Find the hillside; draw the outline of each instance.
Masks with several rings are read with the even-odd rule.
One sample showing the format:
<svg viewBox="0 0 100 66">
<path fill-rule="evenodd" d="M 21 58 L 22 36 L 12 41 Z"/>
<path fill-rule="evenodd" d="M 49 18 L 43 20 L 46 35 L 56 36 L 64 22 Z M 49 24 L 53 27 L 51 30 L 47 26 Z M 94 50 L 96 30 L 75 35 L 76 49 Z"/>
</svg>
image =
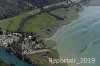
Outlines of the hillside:
<svg viewBox="0 0 100 66">
<path fill-rule="evenodd" d="M 65 0 L 0 0 L 0 19 L 3 19 L 17 15 L 30 10 L 35 8 L 36 7 L 43 7 L 43 6 L 55 3 L 60 2 Z"/>
<path fill-rule="evenodd" d="M 29 10 L 34 8 L 34 6 L 30 4 L 29 6 L 27 2 L 28 1 L 22 0 L 0 0 L 0 19 L 4 19 L 10 17 L 17 15 L 21 13 Z"/>
</svg>

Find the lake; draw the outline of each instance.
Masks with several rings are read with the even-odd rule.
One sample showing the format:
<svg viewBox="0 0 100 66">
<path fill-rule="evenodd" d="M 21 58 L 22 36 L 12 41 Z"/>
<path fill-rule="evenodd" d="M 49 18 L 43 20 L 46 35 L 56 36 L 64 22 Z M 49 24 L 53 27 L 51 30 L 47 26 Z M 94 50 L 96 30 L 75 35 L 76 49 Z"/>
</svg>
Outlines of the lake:
<svg viewBox="0 0 100 66">
<path fill-rule="evenodd" d="M 100 6 L 87 6 L 89 7 L 84 7 L 84 11 L 83 11 L 79 14 L 79 18 L 75 20 L 73 20 L 73 22 L 71 24 L 67 25 L 64 26 L 57 31 L 54 36 L 49 39 L 56 41 L 58 45 L 56 46 L 58 47 L 54 47 L 59 51 L 60 57 L 61 58 L 78 58 L 76 59 L 83 58 L 91 58 L 89 59 L 95 58 L 95 63 L 90 63 L 74 64 L 69 64 L 69 66 L 100 66 Z"/>
</svg>

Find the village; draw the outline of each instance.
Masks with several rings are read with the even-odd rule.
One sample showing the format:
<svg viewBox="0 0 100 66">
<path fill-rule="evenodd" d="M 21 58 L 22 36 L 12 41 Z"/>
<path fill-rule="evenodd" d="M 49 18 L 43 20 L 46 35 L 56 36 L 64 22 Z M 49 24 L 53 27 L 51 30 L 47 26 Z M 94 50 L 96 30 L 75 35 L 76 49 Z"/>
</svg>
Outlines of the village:
<svg viewBox="0 0 100 66">
<path fill-rule="evenodd" d="M 43 42 L 43 39 L 39 37 L 40 36 L 33 34 L 35 35 L 29 34 L 23 33 L 23 34 L 15 32 L 11 32 L 7 30 L 1 29 L 0 30 L 0 47 L 2 47 L 6 49 L 8 49 L 8 48 L 14 51 L 15 52 L 19 52 L 19 51 L 23 54 L 29 54 L 38 53 L 50 51 L 48 49 L 44 48 L 43 44 L 42 40 Z"/>
</svg>

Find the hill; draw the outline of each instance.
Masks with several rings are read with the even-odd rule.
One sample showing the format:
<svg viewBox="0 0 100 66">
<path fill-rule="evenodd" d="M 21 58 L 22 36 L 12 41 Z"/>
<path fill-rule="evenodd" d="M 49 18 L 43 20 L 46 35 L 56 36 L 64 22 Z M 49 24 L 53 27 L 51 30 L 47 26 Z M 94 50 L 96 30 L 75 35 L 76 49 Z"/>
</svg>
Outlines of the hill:
<svg viewBox="0 0 100 66">
<path fill-rule="evenodd" d="M 29 10 L 34 8 L 35 7 L 27 2 L 28 1 L 22 0 L 0 0 L 0 19 L 4 19 L 10 17 L 17 15 L 21 13 Z"/>
<path fill-rule="evenodd" d="M 13 17 L 14 16 L 22 13 L 33 9 L 37 7 L 39 8 L 47 5 L 59 2 L 63 1 L 65 0 L 0 0 L 0 19 L 5 19 L 6 18 Z"/>
</svg>

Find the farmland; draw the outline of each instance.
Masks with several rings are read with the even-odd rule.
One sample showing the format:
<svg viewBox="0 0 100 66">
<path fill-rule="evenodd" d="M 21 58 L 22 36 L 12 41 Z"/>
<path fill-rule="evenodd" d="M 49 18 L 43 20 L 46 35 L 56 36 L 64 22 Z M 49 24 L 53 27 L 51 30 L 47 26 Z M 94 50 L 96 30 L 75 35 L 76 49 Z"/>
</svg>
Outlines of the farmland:
<svg viewBox="0 0 100 66">
<path fill-rule="evenodd" d="M 40 10 L 41 9 L 37 9 L 30 11 L 26 13 L 22 13 L 22 14 L 11 18 L 0 20 L 0 27 L 6 29 L 13 31 L 16 31 L 18 28 L 23 18 L 24 18 L 31 15 L 38 13 Z"/>
<path fill-rule="evenodd" d="M 59 25 L 68 24 L 73 20 L 77 18 L 78 18 L 78 12 L 83 10 L 81 9 L 83 8 L 75 6 L 73 7 L 65 8 L 61 8 L 53 10 L 54 11 L 49 11 L 49 13 L 47 12 L 39 13 L 42 11 L 39 9 L 35 9 L 25 13 L 23 13 L 17 16 L 11 18 L 0 20 L 0 27 L 5 29 L 13 31 L 17 31 L 18 29 L 22 29 L 22 31 L 26 32 L 30 32 L 39 34 L 40 35 L 44 35 L 49 34 L 49 35 L 53 33 L 55 30 L 52 28 L 59 26 Z M 54 16 L 63 17 L 64 19 L 65 20 L 61 20 L 57 19 L 58 18 Z M 52 14 L 54 15 L 51 15 Z M 27 18 L 28 17 L 30 18 Z"/>
<path fill-rule="evenodd" d="M 55 26 L 57 21 L 56 18 L 46 13 L 42 13 L 42 14 L 36 16 L 36 17 L 29 20 L 28 21 L 26 25 L 24 27 L 24 31 L 29 32 L 41 33 L 42 30 L 42 32 L 49 26 Z M 47 19 L 47 17 L 48 17 L 48 18 Z"/>
</svg>

